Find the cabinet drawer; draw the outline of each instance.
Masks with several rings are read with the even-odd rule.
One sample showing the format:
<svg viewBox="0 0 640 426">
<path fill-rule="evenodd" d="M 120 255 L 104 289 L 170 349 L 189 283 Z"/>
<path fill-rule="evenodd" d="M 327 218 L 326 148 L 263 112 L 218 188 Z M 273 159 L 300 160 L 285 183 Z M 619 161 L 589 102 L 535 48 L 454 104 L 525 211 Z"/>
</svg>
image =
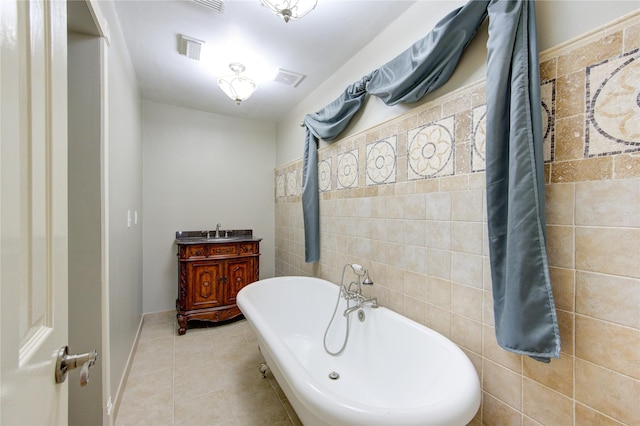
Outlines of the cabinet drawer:
<svg viewBox="0 0 640 426">
<path fill-rule="evenodd" d="M 240 251 L 239 254 L 244 254 L 242 255 L 251 254 L 258 254 L 258 243 L 252 242 L 242 242 L 244 243 L 240 243 L 239 247 Z"/>
<path fill-rule="evenodd" d="M 181 258 L 187 258 L 216 256 L 237 255 L 239 252 L 237 244 L 204 244 L 200 245 L 188 245 L 180 255 Z"/>
<path fill-rule="evenodd" d="M 209 256 L 232 255 L 238 255 L 238 246 L 235 244 L 213 244 L 209 246 L 208 254 Z"/>
<path fill-rule="evenodd" d="M 189 245 L 184 247 L 184 252 L 180 253 L 180 258 L 202 257 L 206 257 L 208 253 L 207 245 Z"/>
</svg>

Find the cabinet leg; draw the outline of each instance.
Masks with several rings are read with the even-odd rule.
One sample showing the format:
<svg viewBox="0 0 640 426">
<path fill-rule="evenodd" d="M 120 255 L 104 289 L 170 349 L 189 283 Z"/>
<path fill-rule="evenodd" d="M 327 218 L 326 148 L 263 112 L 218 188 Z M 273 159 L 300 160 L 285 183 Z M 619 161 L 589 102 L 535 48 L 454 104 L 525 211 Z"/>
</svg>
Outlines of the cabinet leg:
<svg viewBox="0 0 640 426">
<path fill-rule="evenodd" d="M 187 317 L 179 313 L 177 315 L 177 319 L 179 328 L 178 329 L 178 334 L 183 336 L 186 332 L 187 326 Z"/>
</svg>

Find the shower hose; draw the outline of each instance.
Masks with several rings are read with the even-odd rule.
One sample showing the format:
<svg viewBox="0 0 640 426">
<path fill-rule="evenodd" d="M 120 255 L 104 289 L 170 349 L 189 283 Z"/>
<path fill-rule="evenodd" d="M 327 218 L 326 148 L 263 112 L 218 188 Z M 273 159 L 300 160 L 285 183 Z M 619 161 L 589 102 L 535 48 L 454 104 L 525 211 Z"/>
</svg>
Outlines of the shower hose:
<svg viewBox="0 0 640 426">
<path fill-rule="evenodd" d="M 345 348 L 348 341 L 350 325 L 350 316 L 346 316 L 346 327 L 344 340 L 342 345 L 340 349 L 336 352 L 330 351 L 327 345 L 327 338 L 328 332 L 335 318 L 341 297 L 343 294 L 347 295 L 347 289 L 344 285 L 344 278 L 346 269 L 349 264 L 348 264 L 343 268 L 340 288 L 333 313 L 332 317 L 327 326 L 324 335 L 323 342 L 325 351 L 330 355 L 336 356 L 343 352 Z M 349 298 L 346 298 L 347 302 L 347 309 L 349 309 Z"/>
</svg>

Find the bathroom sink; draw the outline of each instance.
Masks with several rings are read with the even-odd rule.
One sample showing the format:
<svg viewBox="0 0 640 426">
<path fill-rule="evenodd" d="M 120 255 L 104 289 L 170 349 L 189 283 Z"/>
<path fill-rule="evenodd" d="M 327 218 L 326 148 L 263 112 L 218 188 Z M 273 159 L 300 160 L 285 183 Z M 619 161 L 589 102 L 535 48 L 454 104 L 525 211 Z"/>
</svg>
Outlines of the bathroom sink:
<svg viewBox="0 0 640 426">
<path fill-rule="evenodd" d="M 238 235 L 240 236 L 236 236 L 216 237 L 204 238 L 203 241 L 209 243 L 235 241 L 247 239 L 247 236 L 243 235 Z"/>
</svg>

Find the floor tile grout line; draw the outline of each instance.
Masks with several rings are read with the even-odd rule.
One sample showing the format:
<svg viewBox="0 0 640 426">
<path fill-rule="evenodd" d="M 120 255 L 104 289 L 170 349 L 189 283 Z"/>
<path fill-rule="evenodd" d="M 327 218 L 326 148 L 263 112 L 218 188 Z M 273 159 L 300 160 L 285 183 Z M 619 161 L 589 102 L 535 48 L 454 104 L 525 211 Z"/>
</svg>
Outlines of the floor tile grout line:
<svg viewBox="0 0 640 426">
<path fill-rule="evenodd" d="M 171 395 L 172 401 L 171 424 L 176 426 L 176 380 L 177 374 L 176 363 L 178 359 L 177 348 L 177 339 L 178 339 L 175 319 L 172 323 L 171 331 L 173 337 L 171 340 L 172 344 L 171 371 Z M 246 323 L 242 324 L 237 322 L 232 324 L 233 328 L 221 328 L 217 331 L 225 330 L 229 337 L 241 337 L 235 341 L 240 343 L 240 345 L 253 348 L 256 343 L 256 339 L 249 335 Z M 234 386 L 228 381 L 228 377 L 223 377 L 222 387 L 224 398 L 224 404 L 227 410 L 228 418 L 222 424 L 229 422 L 235 424 L 242 423 L 242 418 L 237 418 L 231 406 L 232 405 L 229 396 Z M 295 424 L 291 415 L 285 404 L 289 402 L 285 398 L 281 399 L 281 394 L 271 380 L 267 379 L 269 386 L 263 390 L 269 389 L 269 394 L 273 395 L 275 400 L 279 402 L 279 407 L 282 413 L 286 416 L 286 420 L 278 420 L 277 423 L 286 422 L 291 425 Z M 214 363 L 217 373 L 223 376 L 225 375 L 220 367 L 219 355 L 216 353 L 213 335 L 217 334 L 213 331 L 214 327 L 208 327 L 206 334 L 208 338 L 209 348 L 208 352 L 212 354 L 214 358 Z M 148 350 L 166 350 L 167 340 L 159 339 L 155 342 L 151 343 Z M 251 354 L 247 359 L 251 362 L 255 361 L 259 363 L 262 357 L 256 348 L 257 360 Z M 250 367 L 246 366 L 236 372 L 244 370 L 248 371 Z M 120 424 L 131 419 L 120 419 Z M 157 338 L 145 339 L 145 341 L 152 341 Z M 197 337 L 194 341 L 201 341 Z M 254 392 L 261 392 L 258 388 Z M 154 322 L 154 326 L 159 324 Z M 187 356 L 191 352 L 186 352 Z M 230 370 L 232 373 L 236 370 Z M 249 392 L 254 391 L 250 389 Z"/>
</svg>

